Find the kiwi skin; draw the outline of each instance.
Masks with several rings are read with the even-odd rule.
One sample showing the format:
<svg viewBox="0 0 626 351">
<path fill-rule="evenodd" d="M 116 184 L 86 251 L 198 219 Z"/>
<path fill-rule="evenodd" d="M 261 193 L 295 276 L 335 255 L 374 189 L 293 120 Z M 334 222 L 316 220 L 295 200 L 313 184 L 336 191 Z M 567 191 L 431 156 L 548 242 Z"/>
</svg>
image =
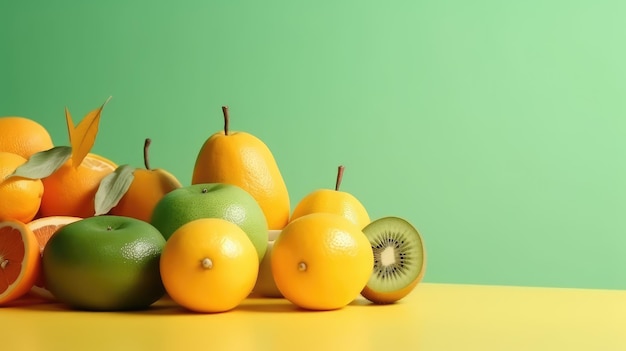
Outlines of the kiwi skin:
<svg viewBox="0 0 626 351">
<path fill-rule="evenodd" d="M 426 270 L 426 265 L 427 261 L 426 256 L 426 251 L 424 247 L 423 240 L 421 240 L 422 244 L 422 258 L 423 256 L 422 268 L 416 278 L 403 288 L 392 292 L 383 292 L 374 290 L 367 285 L 364 288 L 361 292 L 361 295 L 370 301 L 376 304 L 389 304 L 394 303 L 408 295 L 422 280 Z M 406 222 L 407 221 L 396 217 L 385 217 L 378 220 L 386 220 L 386 218 L 392 218 L 399 219 Z"/>
</svg>

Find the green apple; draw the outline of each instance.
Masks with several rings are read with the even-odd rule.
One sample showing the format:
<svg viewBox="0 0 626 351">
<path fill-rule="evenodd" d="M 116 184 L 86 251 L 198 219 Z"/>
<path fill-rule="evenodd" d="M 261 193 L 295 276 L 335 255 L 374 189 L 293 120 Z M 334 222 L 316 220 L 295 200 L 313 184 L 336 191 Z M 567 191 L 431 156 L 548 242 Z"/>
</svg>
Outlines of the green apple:
<svg viewBox="0 0 626 351">
<path fill-rule="evenodd" d="M 264 257 L 268 243 L 268 225 L 262 209 L 256 200 L 245 190 L 235 185 L 220 183 L 204 183 L 184 186 L 168 193 L 158 202 L 153 211 L 150 223 L 158 229 L 166 240 L 181 226 L 193 220 L 203 218 L 221 218 L 236 224 L 246 233 L 255 247 L 260 262 Z"/>
<path fill-rule="evenodd" d="M 97 216 L 83 219 L 63 226 L 50 238 L 43 251 L 43 271 L 49 291 L 61 302 L 78 309 L 108 311 L 145 309 L 162 297 L 166 293 L 160 277 L 159 263 L 160 255 L 165 244 L 165 240 L 157 229 L 148 223 L 134 218 L 118 216 Z"/>
</svg>

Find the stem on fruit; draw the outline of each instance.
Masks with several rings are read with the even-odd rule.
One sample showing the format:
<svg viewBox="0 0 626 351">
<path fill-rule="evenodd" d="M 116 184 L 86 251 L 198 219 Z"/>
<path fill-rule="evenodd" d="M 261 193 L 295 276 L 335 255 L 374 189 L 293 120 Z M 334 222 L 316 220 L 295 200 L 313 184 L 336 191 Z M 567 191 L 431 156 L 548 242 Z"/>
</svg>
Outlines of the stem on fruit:
<svg viewBox="0 0 626 351">
<path fill-rule="evenodd" d="M 203 258 L 201 262 L 202 267 L 206 269 L 211 269 L 213 267 L 213 263 L 211 259 L 209 258 Z"/>
<path fill-rule="evenodd" d="M 338 168 L 337 178 L 336 181 L 335 190 L 338 191 L 340 187 L 343 175 L 344 170 L 344 166 L 342 165 L 341 164 Z"/>
<path fill-rule="evenodd" d="M 201 193 L 205 194 L 208 193 L 208 189 L 207 188 L 203 188 L 201 191 Z"/>
<path fill-rule="evenodd" d="M 112 227 L 111 226 L 107 226 L 106 230 L 109 231 L 113 230 L 112 229 Z"/>
<path fill-rule="evenodd" d="M 224 134 L 227 135 L 228 135 L 229 131 L 229 119 L 228 106 L 222 106 L 222 110 L 224 118 Z"/>
<path fill-rule="evenodd" d="M 149 170 L 151 169 L 149 165 L 149 147 L 151 143 L 151 139 L 150 138 L 146 138 L 144 144 L 143 154 L 144 160 L 144 164 L 146 169 Z"/>
<path fill-rule="evenodd" d="M 303 272 L 307 270 L 307 264 L 304 262 L 299 262 L 298 266 L 298 270 L 301 272 Z"/>
</svg>

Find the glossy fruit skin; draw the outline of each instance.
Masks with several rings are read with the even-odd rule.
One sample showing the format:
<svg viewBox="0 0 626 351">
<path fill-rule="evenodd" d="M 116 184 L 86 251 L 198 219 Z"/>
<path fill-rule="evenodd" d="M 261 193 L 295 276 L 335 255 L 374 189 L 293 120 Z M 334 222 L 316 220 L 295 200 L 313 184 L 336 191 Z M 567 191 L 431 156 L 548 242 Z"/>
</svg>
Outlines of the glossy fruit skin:
<svg viewBox="0 0 626 351">
<path fill-rule="evenodd" d="M 57 216 L 69 216 L 85 218 L 90 217 L 95 215 L 95 196 L 100 183 L 103 178 L 114 171 L 117 166 L 111 161 L 101 156 L 90 153 L 77 168 L 73 167 L 71 158 L 52 174 L 42 180 L 44 187 L 44 194 L 42 198 L 40 213 L 42 217 Z M 87 166 L 91 161 L 95 162 L 100 161 L 108 166 L 104 168 L 97 169 L 93 169 Z"/>
<path fill-rule="evenodd" d="M 53 145 L 51 137 L 46 129 L 42 125 L 35 121 L 25 117 L 9 116 L 4 117 L 0 117 L 0 151 L 15 153 L 27 159 L 34 153 L 51 149 Z"/>
<path fill-rule="evenodd" d="M 65 225 L 50 238 L 43 252 L 43 270 L 49 291 L 60 301 L 76 309 L 107 311 L 145 309 L 164 295 L 165 291 L 159 274 L 159 260 L 165 241 L 156 228 L 145 222 L 133 218 L 117 216 L 99 216 L 87 218 Z"/>
<path fill-rule="evenodd" d="M 238 225 L 249 237 L 256 249 L 259 261 L 264 257 L 268 241 L 268 233 L 267 222 L 259 205 L 249 193 L 236 185 L 217 183 L 199 184 L 185 186 L 174 190 L 165 195 L 155 207 L 150 223 L 156 227 L 167 240 L 179 227 L 193 220 L 204 218 L 218 218 L 227 220 Z"/>
<path fill-rule="evenodd" d="M 306 195 L 296 206 L 291 216 L 291 221 L 308 214 L 320 212 L 337 214 L 342 216 L 354 223 L 361 229 L 371 222 L 367 211 L 360 201 L 353 195 L 347 192 L 328 189 L 318 189 Z"/>
<path fill-rule="evenodd" d="M 20 221 L 24 223 L 28 222 L 34 218 L 39 210 L 44 191 L 44 187 L 42 181 L 38 179 L 28 179 L 20 177 L 13 177 L 6 179 L 18 167 L 26 162 L 26 158 L 13 153 L 0 151 L 0 219 L 12 219 Z"/>
<path fill-rule="evenodd" d="M 166 291 L 173 300 L 187 309 L 198 312 L 224 312 L 235 308 L 250 294 L 256 280 L 259 265 L 256 250 L 244 231 L 234 223 L 218 218 L 202 218 L 188 223 L 177 229 L 166 243 L 160 261 L 161 274 Z M 206 259 L 210 260 L 210 267 L 203 267 L 202 262 Z"/>
<path fill-rule="evenodd" d="M 113 215 L 127 216 L 149 222 L 151 218 L 154 208 L 164 195 L 175 189 L 182 187 L 181 183 L 170 173 L 164 170 L 160 169 L 149 170 L 145 169 L 136 169 L 134 172 L 134 179 L 127 191 L 117 204 L 109 213 Z"/>
<path fill-rule="evenodd" d="M 267 145 L 256 137 L 248 133 L 231 131 L 227 136 L 222 131 L 214 134 L 204 143 L 197 157 L 192 176 L 192 184 L 207 183 L 226 183 L 236 185 L 242 188 L 252 195 L 262 208 L 268 224 L 269 229 L 281 229 L 289 222 L 290 205 L 288 191 L 275 159 Z"/>
<path fill-rule="evenodd" d="M 303 308 L 313 310 L 330 310 L 343 308 L 357 297 L 371 276 L 373 264 L 373 254 L 370 243 L 364 233 L 355 225 L 343 217 L 335 214 L 323 213 L 313 213 L 299 218 L 289 223 L 283 230 L 275 242 L 271 258 L 272 270 L 277 287 L 286 299 Z"/>
</svg>

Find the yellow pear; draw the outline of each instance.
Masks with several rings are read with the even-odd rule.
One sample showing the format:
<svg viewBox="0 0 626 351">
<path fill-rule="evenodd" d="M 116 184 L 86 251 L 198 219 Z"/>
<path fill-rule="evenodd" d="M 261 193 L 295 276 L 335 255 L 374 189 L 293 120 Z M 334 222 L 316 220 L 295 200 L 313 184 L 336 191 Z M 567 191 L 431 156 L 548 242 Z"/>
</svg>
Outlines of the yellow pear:
<svg viewBox="0 0 626 351">
<path fill-rule="evenodd" d="M 317 189 L 306 195 L 296 206 L 291 217 L 291 221 L 308 214 L 321 212 L 338 214 L 348 219 L 362 229 L 370 223 L 370 218 L 366 209 L 360 201 L 352 194 L 339 190 L 344 170 L 344 166 L 339 166 L 336 182 L 334 190 L 328 189 Z"/>
<path fill-rule="evenodd" d="M 224 130 L 215 133 L 206 140 L 198 154 L 192 175 L 192 184 L 207 183 L 225 183 L 238 186 L 250 193 L 259 204 L 262 209 L 267 221 L 269 229 L 281 229 L 289 222 L 290 207 L 288 191 L 274 157 L 267 145 L 254 135 L 244 132 L 229 130 L 229 120 L 228 107 L 223 105 L 222 109 L 224 117 Z"/>
</svg>

